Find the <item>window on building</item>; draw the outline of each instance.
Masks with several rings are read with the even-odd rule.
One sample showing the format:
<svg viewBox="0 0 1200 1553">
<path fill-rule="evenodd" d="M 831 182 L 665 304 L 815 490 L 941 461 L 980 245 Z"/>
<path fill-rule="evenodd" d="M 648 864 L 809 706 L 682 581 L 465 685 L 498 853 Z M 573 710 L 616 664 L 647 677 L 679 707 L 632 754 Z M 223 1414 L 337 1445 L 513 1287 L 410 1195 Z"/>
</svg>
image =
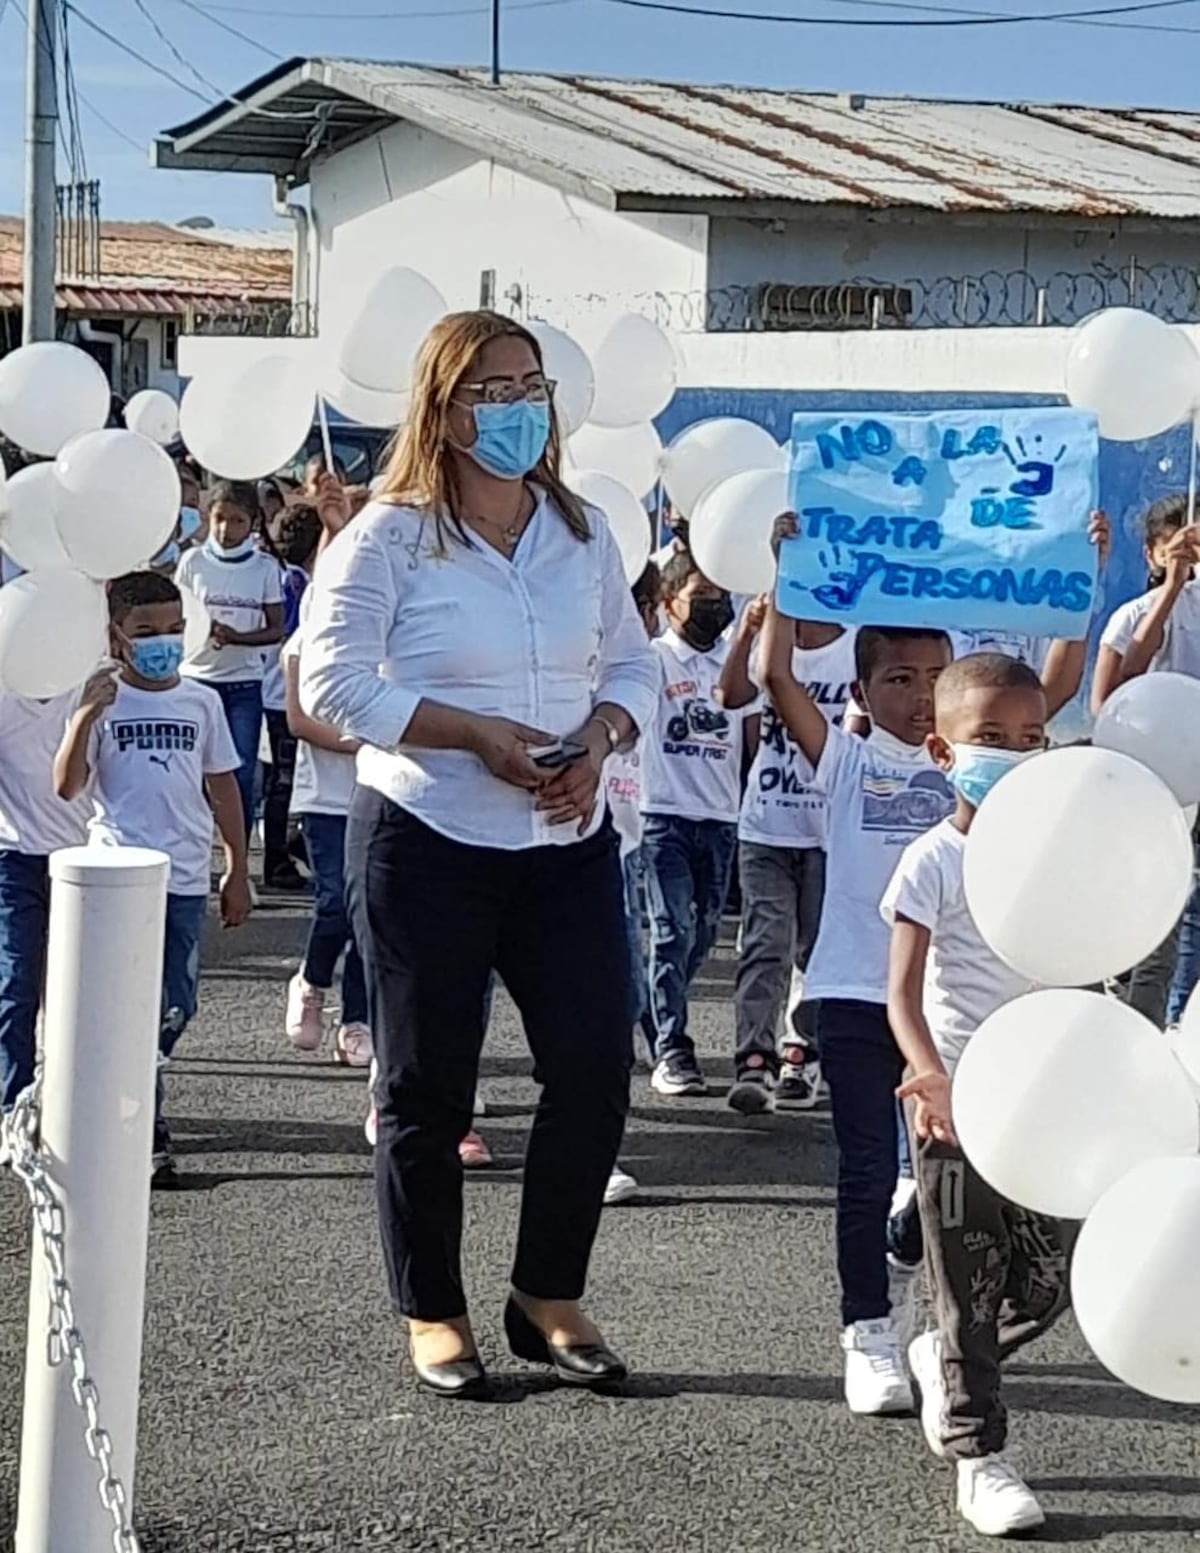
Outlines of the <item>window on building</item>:
<svg viewBox="0 0 1200 1553">
<path fill-rule="evenodd" d="M 161 367 L 173 370 L 177 368 L 179 323 L 177 319 L 166 319 L 162 322 L 161 331 L 160 362 Z"/>
</svg>

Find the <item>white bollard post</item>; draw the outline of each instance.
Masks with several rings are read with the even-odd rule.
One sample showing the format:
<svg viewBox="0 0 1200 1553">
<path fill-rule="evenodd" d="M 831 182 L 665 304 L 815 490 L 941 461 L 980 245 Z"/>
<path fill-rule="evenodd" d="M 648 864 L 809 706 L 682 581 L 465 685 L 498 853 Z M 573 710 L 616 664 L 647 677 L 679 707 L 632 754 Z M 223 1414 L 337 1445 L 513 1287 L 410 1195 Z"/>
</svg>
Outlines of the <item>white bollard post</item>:
<svg viewBox="0 0 1200 1553">
<path fill-rule="evenodd" d="M 164 854 L 142 849 L 81 846 L 52 855 L 40 1140 L 64 1209 L 65 1270 L 103 1425 L 111 1440 L 113 1469 L 132 1507 L 147 1253 L 150 1166 L 169 861 Z M 49 1363 L 46 1264 L 35 1224 L 33 1250 L 15 1553 L 113 1553 L 114 1520 L 99 1498 L 99 1468 L 85 1448 L 86 1419 L 72 1397 L 70 1362 Z"/>
</svg>

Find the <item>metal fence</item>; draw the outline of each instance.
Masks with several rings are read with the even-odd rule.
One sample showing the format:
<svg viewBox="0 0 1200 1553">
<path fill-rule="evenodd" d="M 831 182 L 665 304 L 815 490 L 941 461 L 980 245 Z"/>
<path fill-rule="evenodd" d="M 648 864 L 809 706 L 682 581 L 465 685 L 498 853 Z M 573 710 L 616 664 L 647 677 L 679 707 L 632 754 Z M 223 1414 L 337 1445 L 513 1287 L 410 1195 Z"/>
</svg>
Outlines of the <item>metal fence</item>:
<svg viewBox="0 0 1200 1553">
<path fill-rule="evenodd" d="M 188 307 L 181 322 L 181 333 L 211 336 L 244 336 L 267 337 L 310 336 L 316 333 L 315 309 L 309 305 L 297 306 L 288 301 L 223 300 L 208 306 L 193 304 Z"/>
<path fill-rule="evenodd" d="M 673 332 L 760 332 L 1072 325 L 1100 309 L 1120 305 L 1136 306 L 1174 323 L 1200 322 L 1200 270 L 1168 265 L 1134 265 L 1121 272 L 1101 265 L 1082 272 L 1059 271 L 1040 276 L 1028 270 L 990 270 L 974 275 L 887 280 L 856 276 L 835 284 L 769 284 L 713 290 L 641 292 L 619 298 L 594 293 L 565 298 L 524 293 L 519 309 L 524 315 L 568 324 L 574 315 L 611 311 L 615 304 L 650 317 Z"/>
</svg>

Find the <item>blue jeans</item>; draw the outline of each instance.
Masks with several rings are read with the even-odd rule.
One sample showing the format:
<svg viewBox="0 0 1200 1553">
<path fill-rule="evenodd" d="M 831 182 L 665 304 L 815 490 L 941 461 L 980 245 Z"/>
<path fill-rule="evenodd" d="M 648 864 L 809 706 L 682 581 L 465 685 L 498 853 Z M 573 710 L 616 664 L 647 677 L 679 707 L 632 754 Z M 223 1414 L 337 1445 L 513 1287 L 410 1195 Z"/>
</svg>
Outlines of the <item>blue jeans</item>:
<svg viewBox="0 0 1200 1553">
<path fill-rule="evenodd" d="M 1176 966 L 1168 1004 L 1167 1021 L 1171 1024 L 1179 1023 L 1190 995 L 1200 979 L 1200 842 L 1196 842 L 1196 863 L 1192 890 L 1185 907 L 1178 934 Z"/>
<path fill-rule="evenodd" d="M 184 896 L 168 893 L 167 902 L 159 1047 L 160 1060 L 156 1090 L 154 1145 L 156 1152 L 168 1146 L 169 1134 L 163 1115 L 164 1092 L 163 1063 L 170 1058 L 180 1038 L 197 1011 L 202 939 L 208 901 L 206 896 Z"/>
<path fill-rule="evenodd" d="M 652 1058 L 655 1050 L 655 1033 L 650 1011 L 650 1000 L 645 941 L 645 883 L 642 853 L 639 847 L 626 854 L 622 861 L 627 935 L 630 953 L 632 988 L 631 1026 L 641 1028 Z"/>
<path fill-rule="evenodd" d="M 332 987 L 338 960 L 345 953 L 342 975 L 342 1020 L 344 1024 L 365 1024 L 367 1020 L 367 997 L 363 966 L 348 919 L 346 902 L 344 865 L 347 819 L 346 815 L 310 813 L 300 819 L 314 878 L 316 892 L 302 974 L 311 986 L 324 989 Z"/>
<path fill-rule="evenodd" d="M 837 1151 L 836 1224 L 837 1257 L 844 1324 L 886 1318 L 890 1311 L 886 1255 L 888 1218 L 898 1172 L 897 1108 L 895 1091 L 901 1081 L 905 1062 L 889 1028 L 885 1005 L 847 1000 L 824 1000 L 819 1004 L 817 1022 L 823 1074 L 829 1086 L 833 1129 Z"/>
<path fill-rule="evenodd" d="M 236 777 L 242 802 L 244 823 L 248 839 L 253 827 L 255 811 L 255 788 L 263 715 L 261 681 L 222 682 L 210 681 L 222 701 L 232 739 L 240 761 Z"/>
<path fill-rule="evenodd" d="M 10 1110 L 20 1092 L 34 1080 L 36 1023 L 41 997 L 49 913 L 49 877 L 47 857 L 0 850 L 0 1111 Z"/>
<path fill-rule="evenodd" d="M 687 999 L 691 983 L 715 942 L 728 888 L 737 835 L 737 824 L 717 821 L 695 821 L 672 816 L 646 816 L 642 853 L 651 926 L 649 975 L 651 1002 L 656 1035 L 655 1056 L 660 1061 L 674 1052 L 694 1056 L 694 1045 L 687 1033 L 688 1014 Z"/>
</svg>

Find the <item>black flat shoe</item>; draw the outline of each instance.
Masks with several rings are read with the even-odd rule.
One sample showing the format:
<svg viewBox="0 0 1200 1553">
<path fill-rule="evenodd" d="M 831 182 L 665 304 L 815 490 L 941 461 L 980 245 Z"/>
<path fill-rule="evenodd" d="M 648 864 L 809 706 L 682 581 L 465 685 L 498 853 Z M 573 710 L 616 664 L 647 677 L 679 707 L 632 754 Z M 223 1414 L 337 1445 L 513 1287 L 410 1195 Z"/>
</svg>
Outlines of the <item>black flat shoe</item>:
<svg viewBox="0 0 1200 1553">
<path fill-rule="evenodd" d="M 602 1344 L 586 1344 L 567 1346 L 551 1344 L 515 1300 L 510 1297 L 505 1308 L 504 1319 L 505 1330 L 511 1352 L 517 1357 L 533 1363 L 549 1365 L 563 1382 L 576 1386 L 601 1388 L 618 1386 L 628 1378 L 628 1368 L 619 1357 Z"/>
<path fill-rule="evenodd" d="M 461 1359 L 437 1364 L 421 1365 L 410 1352 L 410 1360 L 420 1385 L 434 1395 L 449 1400 L 480 1400 L 488 1395 L 490 1382 L 478 1357 Z"/>
</svg>

